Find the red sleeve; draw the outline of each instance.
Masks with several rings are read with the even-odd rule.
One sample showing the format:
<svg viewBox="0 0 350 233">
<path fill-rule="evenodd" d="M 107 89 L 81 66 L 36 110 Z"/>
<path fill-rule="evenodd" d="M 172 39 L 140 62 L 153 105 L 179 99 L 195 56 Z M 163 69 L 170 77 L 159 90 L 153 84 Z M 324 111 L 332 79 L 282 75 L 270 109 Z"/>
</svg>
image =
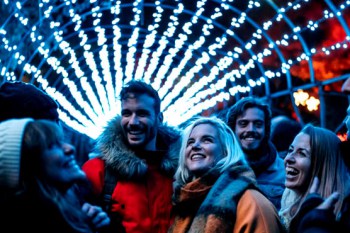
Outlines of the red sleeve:
<svg viewBox="0 0 350 233">
<path fill-rule="evenodd" d="M 99 158 L 94 158 L 87 161 L 83 164 L 82 169 L 85 172 L 88 179 L 91 183 L 93 191 L 96 195 L 97 195 L 101 194 L 104 182 L 104 161 Z"/>
</svg>

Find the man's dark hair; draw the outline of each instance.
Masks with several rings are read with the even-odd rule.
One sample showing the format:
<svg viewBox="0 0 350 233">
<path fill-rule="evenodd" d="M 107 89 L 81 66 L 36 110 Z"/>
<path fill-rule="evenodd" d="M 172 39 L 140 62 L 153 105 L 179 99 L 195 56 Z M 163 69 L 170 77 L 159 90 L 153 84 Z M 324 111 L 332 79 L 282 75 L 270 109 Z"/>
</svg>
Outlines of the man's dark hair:
<svg viewBox="0 0 350 233">
<path fill-rule="evenodd" d="M 246 97 L 242 99 L 241 99 L 234 104 L 228 111 L 226 117 L 226 121 L 229 126 L 232 130 L 235 130 L 236 122 L 237 118 L 244 113 L 247 109 L 252 108 L 257 108 L 263 111 L 264 112 L 265 130 L 265 137 L 269 138 L 271 127 L 271 115 L 272 117 L 271 111 L 269 106 L 258 99 L 253 97 Z"/>
<path fill-rule="evenodd" d="M 155 112 L 157 115 L 160 111 L 160 98 L 157 91 L 151 86 L 151 85 L 139 80 L 133 80 L 129 82 L 122 88 L 122 89 L 120 93 L 120 99 L 125 101 L 128 97 L 129 99 L 129 94 L 132 93 L 136 95 L 140 95 L 145 94 L 153 98 L 155 102 L 154 106 Z"/>
<path fill-rule="evenodd" d="M 293 141 L 295 137 L 300 131 L 302 128 L 301 124 L 293 119 L 290 118 L 286 116 L 281 115 L 271 119 L 272 124 L 271 131 L 271 140 L 272 142 L 275 146 L 277 150 L 281 152 L 286 151 L 288 150 L 290 145 Z"/>
</svg>

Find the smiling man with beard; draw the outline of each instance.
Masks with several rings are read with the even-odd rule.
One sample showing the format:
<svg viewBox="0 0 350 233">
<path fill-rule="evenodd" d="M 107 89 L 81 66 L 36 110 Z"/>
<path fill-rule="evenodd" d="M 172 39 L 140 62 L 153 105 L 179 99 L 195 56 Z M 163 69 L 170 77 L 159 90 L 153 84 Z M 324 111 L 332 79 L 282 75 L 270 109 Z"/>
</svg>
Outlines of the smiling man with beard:
<svg viewBox="0 0 350 233">
<path fill-rule="evenodd" d="M 283 159 L 279 157 L 277 150 L 270 140 L 271 112 L 269 106 L 252 97 L 246 97 L 236 102 L 228 111 L 226 117 L 226 122 L 234 132 L 238 138 L 247 160 L 254 172 L 258 183 L 258 186 L 266 196 L 275 206 L 279 211 L 281 203 L 281 199 L 285 186 L 285 176 Z"/>
<path fill-rule="evenodd" d="M 120 94 L 121 106 L 121 115 L 111 120 L 97 141 L 96 147 L 98 156 L 89 160 L 82 167 L 91 182 L 96 199 L 103 205 L 105 196 L 104 187 L 110 184 L 111 176 L 116 179 L 111 196 L 111 205 L 106 207 L 109 209 L 113 232 L 127 232 L 162 233 L 166 232 L 171 222 L 171 216 L 172 204 L 171 200 L 173 176 L 177 167 L 178 156 L 170 156 L 169 151 L 170 146 L 174 144 L 179 136 L 179 132 L 173 128 L 163 124 L 163 115 L 160 111 L 160 98 L 152 86 L 141 81 L 132 81 L 124 86 Z"/>
</svg>

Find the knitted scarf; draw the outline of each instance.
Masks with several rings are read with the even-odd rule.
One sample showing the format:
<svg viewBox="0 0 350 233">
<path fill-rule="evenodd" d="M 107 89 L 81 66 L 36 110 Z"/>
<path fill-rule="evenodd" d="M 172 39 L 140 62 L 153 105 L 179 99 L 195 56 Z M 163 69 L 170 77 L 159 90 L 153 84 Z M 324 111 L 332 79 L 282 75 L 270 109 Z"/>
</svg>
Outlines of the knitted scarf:
<svg viewBox="0 0 350 233">
<path fill-rule="evenodd" d="M 269 167 L 276 159 L 277 155 L 277 151 L 274 145 L 269 141 L 267 142 L 269 143 L 262 143 L 260 147 L 258 149 L 254 150 L 250 150 L 248 151 L 243 149 L 247 157 L 248 162 L 250 166 L 254 171 L 254 172 L 257 177 Z"/>
<path fill-rule="evenodd" d="M 248 189 L 256 188 L 255 177 L 253 171 L 247 166 L 240 164 L 236 164 L 221 174 L 217 167 L 213 168 L 207 173 L 204 176 L 182 186 L 175 183 L 175 189 L 173 198 L 174 204 L 175 218 L 174 223 L 168 232 L 171 233 L 191 233 L 232 232 L 236 217 L 236 212 L 237 204 L 242 194 Z"/>
</svg>

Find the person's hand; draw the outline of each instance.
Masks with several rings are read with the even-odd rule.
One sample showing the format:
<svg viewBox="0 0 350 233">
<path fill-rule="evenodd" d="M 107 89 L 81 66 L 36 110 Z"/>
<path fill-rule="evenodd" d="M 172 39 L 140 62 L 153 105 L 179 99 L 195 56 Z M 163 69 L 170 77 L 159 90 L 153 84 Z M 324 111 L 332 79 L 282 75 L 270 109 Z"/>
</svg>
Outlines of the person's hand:
<svg viewBox="0 0 350 233">
<path fill-rule="evenodd" d="M 110 219 L 107 214 L 107 213 L 103 211 L 101 207 L 89 204 L 90 203 L 84 203 L 82 207 L 82 211 L 87 214 L 88 218 L 89 217 L 92 224 L 95 229 L 99 229 L 108 226 L 110 223 Z"/>
<path fill-rule="evenodd" d="M 316 209 L 331 209 L 333 210 L 335 205 L 338 200 L 340 196 L 341 195 L 337 192 L 333 192 L 330 196 L 325 199 Z M 310 193 L 316 193 L 316 191 L 319 185 L 319 180 L 316 176 L 313 181 L 312 185 L 310 189 Z"/>
</svg>

